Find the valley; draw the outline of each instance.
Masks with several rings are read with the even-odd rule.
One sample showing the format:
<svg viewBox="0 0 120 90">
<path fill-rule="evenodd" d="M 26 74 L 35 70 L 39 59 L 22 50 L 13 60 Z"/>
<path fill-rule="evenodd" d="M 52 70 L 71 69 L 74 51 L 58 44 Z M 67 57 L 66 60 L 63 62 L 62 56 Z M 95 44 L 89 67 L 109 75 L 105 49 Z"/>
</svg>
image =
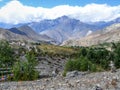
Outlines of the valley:
<svg viewBox="0 0 120 90">
<path fill-rule="evenodd" d="M 91 19 L 86 21 L 86 18 L 78 19 L 79 16 L 64 15 L 54 18 L 48 18 L 45 16 L 42 17 L 42 14 L 38 19 L 39 13 L 37 15 L 30 16 L 28 22 L 24 17 L 25 22 L 13 22 L 15 23 L 8 22 L 4 22 L 0 21 L 0 90 L 120 90 L 120 76 L 119 78 L 120 72 L 120 20 L 119 16 L 112 18 L 109 20 L 96 20 L 99 18 L 93 18 L 93 23 Z M 16 0 L 12 2 L 17 2 L 20 6 L 16 7 L 19 8 L 24 7 Z M 37 18 L 30 19 L 34 16 Z M 30 7 L 24 6 L 28 9 Z M 41 10 L 41 13 L 43 9 L 37 8 Z M 46 13 L 44 11 L 43 15 Z M 52 14 L 49 11 L 48 13 Z M 49 9 L 44 9 L 47 10 Z M 84 13 L 86 12 L 81 12 Z"/>
</svg>

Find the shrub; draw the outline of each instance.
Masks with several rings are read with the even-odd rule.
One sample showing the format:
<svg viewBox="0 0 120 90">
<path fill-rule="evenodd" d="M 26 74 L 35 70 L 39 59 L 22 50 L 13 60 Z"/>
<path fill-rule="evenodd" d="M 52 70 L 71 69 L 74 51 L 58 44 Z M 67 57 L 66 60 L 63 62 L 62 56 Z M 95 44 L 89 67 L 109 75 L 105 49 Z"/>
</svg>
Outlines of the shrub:
<svg viewBox="0 0 120 90">
<path fill-rule="evenodd" d="M 30 63 L 23 61 L 21 62 L 16 62 L 16 63 L 13 68 L 14 78 L 13 79 L 17 81 L 20 80 L 24 80 L 22 81 L 27 80 L 33 80 L 37 79 L 39 74 L 34 68 L 35 67 L 32 67 Z"/>
<path fill-rule="evenodd" d="M 64 73 L 63 71 L 62 76 L 64 76 L 65 77 L 67 73 L 68 72 L 64 70 Z"/>
<path fill-rule="evenodd" d="M 72 60 L 68 60 L 65 66 L 65 71 L 72 71 L 74 68 L 74 61 Z"/>
<path fill-rule="evenodd" d="M 11 67 L 14 63 L 15 61 L 14 50 L 12 49 L 7 41 L 0 41 L 0 67 Z"/>
<path fill-rule="evenodd" d="M 28 63 L 32 65 L 34 67 L 38 64 L 37 60 L 35 58 L 35 54 L 31 51 L 29 52 L 27 52 L 26 57 L 28 61 Z"/>
<path fill-rule="evenodd" d="M 68 71 L 78 70 L 78 71 L 88 71 L 88 70 L 92 72 L 94 72 L 96 71 L 99 70 L 97 69 L 97 65 L 91 63 L 91 61 L 84 57 L 80 57 L 79 59 L 76 59 L 76 60 L 68 60 L 65 65 L 64 74 Z M 65 76 L 65 75 L 64 76 Z"/>
<path fill-rule="evenodd" d="M 38 71 L 37 71 L 34 69 L 37 64 L 37 62 L 35 58 L 33 53 L 29 52 L 26 54 L 27 61 L 22 61 L 16 62 L 14 66 L 13 66 L 14 80 L 18 81 L 19 80 L 33 80 L 37 79 L 39 74 Z"/>
</svg>

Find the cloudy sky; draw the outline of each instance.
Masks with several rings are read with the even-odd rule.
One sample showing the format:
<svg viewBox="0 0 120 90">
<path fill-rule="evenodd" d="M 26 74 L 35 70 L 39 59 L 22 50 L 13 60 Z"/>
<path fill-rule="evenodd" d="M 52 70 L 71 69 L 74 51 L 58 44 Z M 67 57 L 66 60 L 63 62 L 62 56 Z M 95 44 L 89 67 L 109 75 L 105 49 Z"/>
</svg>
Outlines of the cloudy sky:
<svg viewBox="0 0 120 90">
<path fill-rule="evenodd" d="M 54 19 L 60 17 L 64 15 L 80 20 L 84 22 L 88 22 L 105 21 L 109 21 L 114 19 L 118 17 L 120 17 L 120 0 L 0 0 L 0 22 L 7 23 L 11 23 L 16 24 L 21 23 L 36 22 L 45 19 Z"/>
</svg>

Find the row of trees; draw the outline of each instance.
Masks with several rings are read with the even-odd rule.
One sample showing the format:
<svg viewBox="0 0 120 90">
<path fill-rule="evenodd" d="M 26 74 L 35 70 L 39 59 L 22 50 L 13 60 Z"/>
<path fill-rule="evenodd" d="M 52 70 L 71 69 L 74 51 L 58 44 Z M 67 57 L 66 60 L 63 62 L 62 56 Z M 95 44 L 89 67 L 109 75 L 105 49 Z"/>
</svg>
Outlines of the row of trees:
<svg viewBox="0 0 120 90">
<path fill-rule="evenodd" d="M 75 49 L 79 49 L 79 51 L 76 55 L 76 58 L 74 55 L 74 58 L 69 60 L 68 61 L 65 66 L 65 72 L 70 71 L 77 70 L 82 71 L 86 71 L 88 70 L 93 72 L 94 71 L 98 71 L 109 70 L 110 68 L 109 64 L 111 60 L 112 61 L 115 63 L 115 67 L 118 68 L 120 68 L 120 43 L 110 43 L 110 46 L 112 47 L 103 48 L 105 47 L 75 47 Z M 107 50 L 107 48 L 111 48 L 111 50 Z"/>
</svg>

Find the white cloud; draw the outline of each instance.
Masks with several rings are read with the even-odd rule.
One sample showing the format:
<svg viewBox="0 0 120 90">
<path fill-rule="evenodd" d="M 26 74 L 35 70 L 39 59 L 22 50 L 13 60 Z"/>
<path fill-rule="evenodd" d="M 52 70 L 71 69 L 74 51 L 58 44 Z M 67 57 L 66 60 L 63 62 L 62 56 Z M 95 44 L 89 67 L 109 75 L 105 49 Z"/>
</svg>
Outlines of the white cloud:
<svg viewBox="0 0 120 90">
<path fill-rule="evenodd" d="M 1 8 L 0 9 L 0 22 L 11 23 L 17 24 L 18 23 L 22 23 L 34 21 L 37 21 L 45 19 L 54 19 L 61 16 L 65 15 L 73 18 L 78 19 L 84 22 L 89 22 L 93 21 L 91 22 L 100 21 L 108 21 L 114 19 L 118 17 L 120 17 L 120 5 L 118 6 L 110 6 L 106 4 L 89 4 L 83 7 L 79 6 L 76 6 L 62 5 L 51 8 L 36 7 L 28 6 L 21 4 L 20 1 L 16 0 L 14 0 L 8 3 L 4 6 Z"/>
</svg>

